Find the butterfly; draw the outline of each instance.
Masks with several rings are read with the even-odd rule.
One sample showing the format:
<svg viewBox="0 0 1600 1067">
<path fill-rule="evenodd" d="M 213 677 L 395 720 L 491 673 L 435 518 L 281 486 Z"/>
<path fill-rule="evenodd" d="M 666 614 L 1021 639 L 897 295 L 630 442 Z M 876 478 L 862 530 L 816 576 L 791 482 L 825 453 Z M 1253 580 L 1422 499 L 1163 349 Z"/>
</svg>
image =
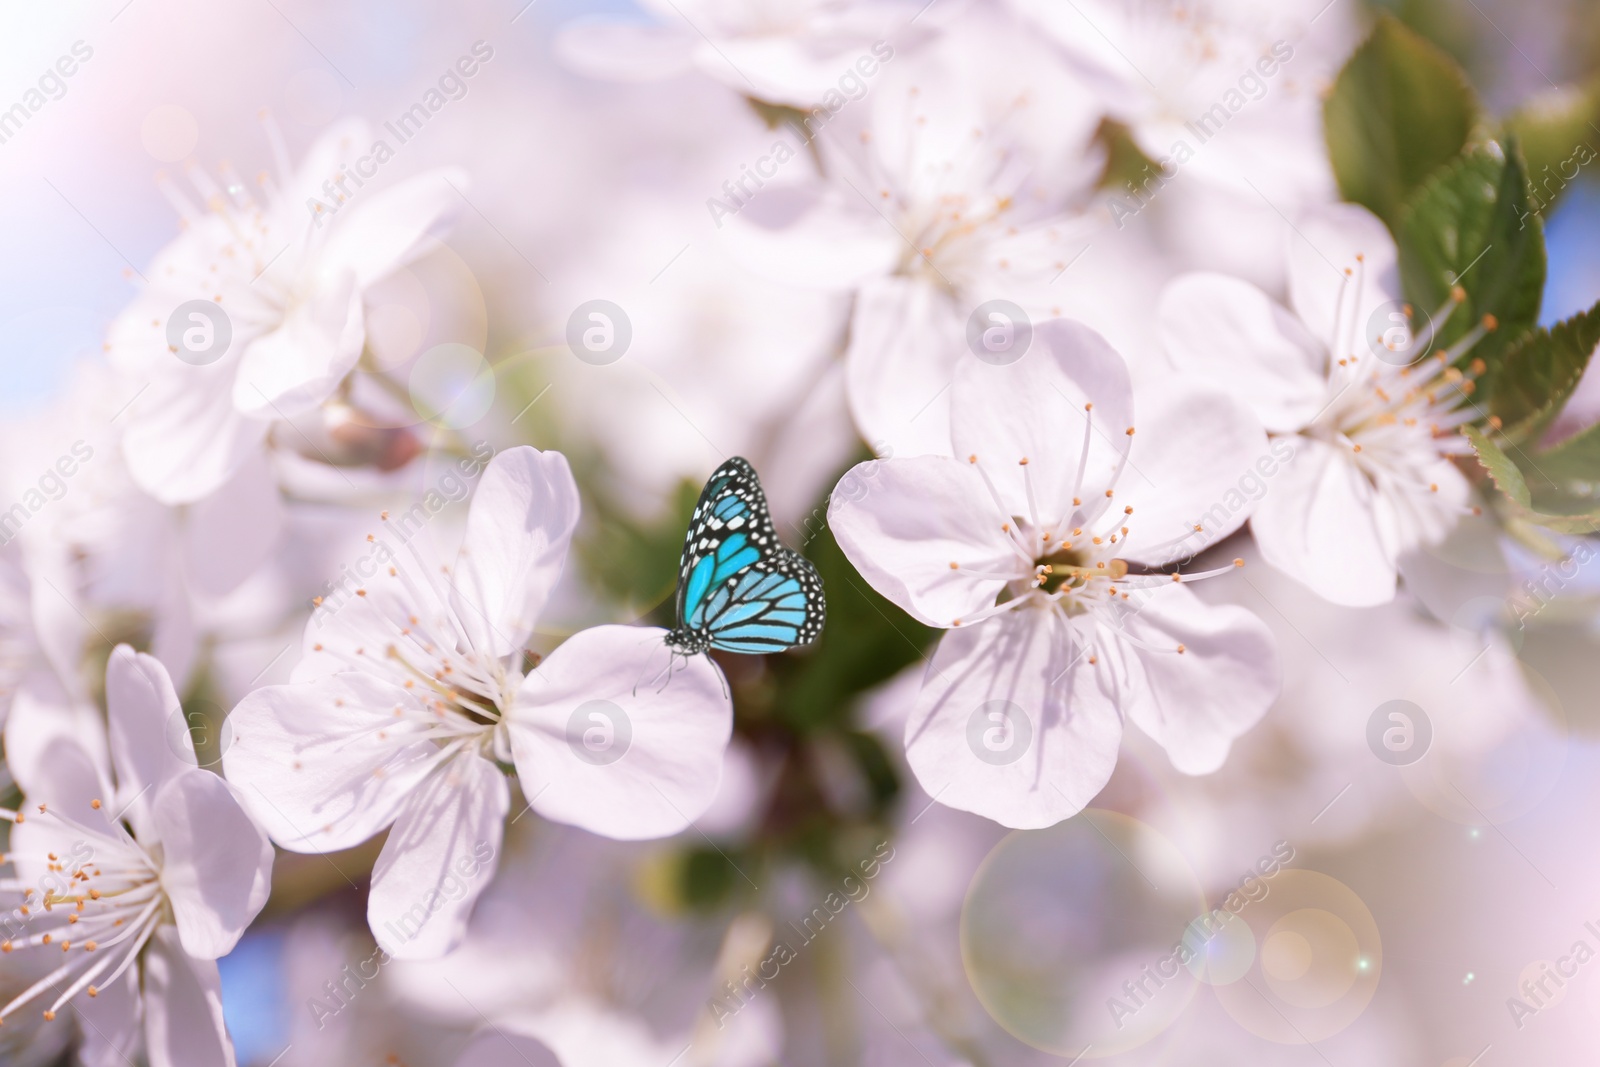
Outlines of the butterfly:
<svg viewBox="0 0 1600 1067">
<path fill-rule="evenodd" d="M 666 644 L 682 654 L 691 655 L 714 649 L 749 654 L 773 653 L 814 641 L 823 627 L 825 608 L 822 580 L 811 562 L 778 541 L 756 471 L 745 459 L 735 456 L 718 467 L 705 485 L 690 519 L 681 560 L 676 603 L 678 626 L 667 634 Z"/>
</svg>

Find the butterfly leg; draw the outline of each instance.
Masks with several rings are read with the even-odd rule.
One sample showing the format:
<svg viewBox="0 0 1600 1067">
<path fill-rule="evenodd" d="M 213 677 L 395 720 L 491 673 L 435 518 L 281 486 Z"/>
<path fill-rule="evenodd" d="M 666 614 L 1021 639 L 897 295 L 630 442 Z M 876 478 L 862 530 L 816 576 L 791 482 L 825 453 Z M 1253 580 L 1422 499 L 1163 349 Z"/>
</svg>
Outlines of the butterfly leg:
<svg viewBox="0 0 1600 1067">
<path fill-rule="evenodd" d="M 653 685 L 664 673 L 670 681 L 671 672 L 676 653 L 669 649 L 667 664 L 665 668 L 652 678 L 649 684 Z M 637 697 L 638 681 L 636 679 L 632 692 L 633 696 Z"/>
<path fill-rule="evenodd" d="M 675 668 L 675 664 L 679 654 L 676 652 L 670 652 L 667 666 L 665 670 L 666 677 L 661 686 L 657 691 L 658 694 L 664 691 L 670 681 Z M 688 656 L 684 657 L 686 664 Z M 657 678 L 662 677 L 658 673 Z"/>
</svg>

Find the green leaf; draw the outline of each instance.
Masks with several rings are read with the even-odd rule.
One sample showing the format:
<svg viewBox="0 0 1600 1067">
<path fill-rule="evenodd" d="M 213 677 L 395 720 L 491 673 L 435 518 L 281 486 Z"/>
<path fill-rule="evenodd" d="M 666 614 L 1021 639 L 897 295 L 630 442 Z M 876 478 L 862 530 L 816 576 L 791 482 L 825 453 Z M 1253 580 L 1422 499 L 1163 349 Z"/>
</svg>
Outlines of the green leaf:
<svg viewBox="0 0 1600 1067">
<path fill-rule="evenodd" d="M 1476 427 L 1466 426 L 1462 431 L 1472 445 L 1480 464 L 1489 474 L 1499 489 L 1516 504 L 1525 509 L 1531 505 L 1530 492 L 1520 471 L 1504 452 Z"/>
<path fill-rule="evenodd" d="M 740 887 L 739 869 L 726 853 L 711 845 L 693 846 L 682 856 L 678 887 L 681 902 L 691 910 L 703 912 L 713 911 L 728 901 Z"/>
<path fill-rule="evenodd" d="M 1515 511 L 1514 516 L 1553 532 L 1573 534 L 1587 534 L 1600 530 L 1600 511 L 1595 511 L 1585 514 L 1556 516 L 1527 511 Z"/>
<path fill-rule="evenodd" d="M 1503 128 L 1508 136 L 1515 136 L 1522 147 L 1532 189 L 1532 207 L 1545 218 L 1556 201 L 1600 155 L 1600 77 L 1584 85 L 1553 88 L 1537 95 L 1505 120 Z"/>
<path fill-rule="evenodd" d="M 889 755 L 877 735 L 860 731 L 850 731 L 840 734 L 841 738 L 867 785 L 875 808 L 880 809 L 886 808 L 900 792 L 900 783 L 894 760 Z"/>
<path fill-rule="evenodd" d="M 1165 178 L 1156 162 L 1140 149 L 1127 125 L 1111 119 L 1103 119 L 1096 134 L 1096 139 L 1105 150 L 1106 163 L 1098 187 L 1120 194 L 1125 190 L 1142 190 L 1153 181 L 1158 183 Z"/>
<path fill-rule="evenodd" d="M 1395 230 L 1405 202 L 1431 175 L 1462 152 L 1475 125 L 1480 108 L 1464 74 L 1452 58 L 1389 15 L 1380 15 L 1373 32 L 1346 63 L 1324 105 L 1325 127 L 1333 166 L 1343 198 L 1365 205 Z"/>
<path fill-rule="evenodd" d="M 1600 302 L 1592 308 L 1549 329 L 1537 328 L 1507 352 L 1497 377 L 1489 413 L 1501 419 L 1503 436 L 1518 443 L 1538 439 L 1572 395 L 1600 341 Z"/>
<path fill-rule="evenodd" d="M 1530 513 L 1514 513 L 1507 514 L 1503 512 L 1502 516 L 1505 532 L 1517 541 L 1525 548 L 1541 558 L 1552 561 L 1560 559 L 1566 554 L 1559 543 L 1550 537 L 1551 531 L 1530 520 Z"/>
<path fill-rule="evenodd" d="M 586 579 L 609 600 L 619 603 L 622 614 L 650 619 L 659 624 L 673 626 L 673 600 L 684 536 L 701 487 L 687 480 L 680 482 L 662 515 L 644 523 L 630 515 L 594 480 L 585 485 L 586 529 L 574 542 L 575 558 Z"/>
<path fill-rule="evenodd" d="M 1600 496 L 1600 425 L 1594 425 L 1570 437 L 1550 449 L 1536 454 L 1531 463 L 1541 476 L 1570 494 L 1583 499 L 1590 499 Z"/>
<path fill-rule="evenodd" d="M 1600 483 L 1593 480 L 1600 470 L 1600 426 L 1534 458 L 1517 449 L 1524 462 L 1520 467 L 1476 426 L 1461 427 L 1481 463 L 1508 499 L 1500 508 L 1508 529 L 1529 544 L 1534 544 L 1528 525 L 1557 533 L 1585 534 L 1600 530 Z M 1589 483 L 1570 476 L 1576 472 L 1589 472 Z"/>
<path fill-rule="evenodd" d="M 1490 368 L 1478 385 L 1485 399 L 1493 390 L 1495 374 L 1505 350 L 1536 326 L 1546 273 L 1546 258 L 1542 225 L 1529 204 L 1523 168 L 1513 145 L 1509 155 L 1492 142 L 1466 156 L 1435 176 L 1413 199 L 1405 211 L 1398 234 L 1402 280 L 1407 297 L 1420 313 L 1448 315 L 1442 325 L 1436 322 L 1435 348 L 1451 345 L 1492 316 L 1497 324 L 1471 349 L 1471 357 L 1484 359 Z M 1459 284 L 1467 299 L 1459 306 L 1450 306 L 1451 293 Z"/>
<path fill-rule="evenodd" d="M 825 583 L 828 616 L 822 633 L 813 648 L 782 656 L 768 657 L 776 683 L 774 711 L 791 727 L 801 732 L 849 723 L 857 697 L 921 658 L 939 631 L 920 624 L 871 588 L 846 558 L 828 528 L 815 533 L 805 549 Z"/>
</svg>

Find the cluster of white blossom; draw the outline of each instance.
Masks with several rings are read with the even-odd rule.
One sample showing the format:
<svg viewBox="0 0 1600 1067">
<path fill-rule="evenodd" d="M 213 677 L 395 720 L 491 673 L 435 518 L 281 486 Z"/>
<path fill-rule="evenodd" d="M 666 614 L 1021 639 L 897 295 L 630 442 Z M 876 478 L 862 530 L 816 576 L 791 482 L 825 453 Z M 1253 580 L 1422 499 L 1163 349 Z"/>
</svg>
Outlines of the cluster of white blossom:
<svg viewBox="0 0 1600 1067">
<path fill-rule="evenodd" d="M 1596 579 L 1584 530 L 1506 519 L 1506 480 L 1474 433 L 1504 428 L 1478 401 L 1498 323 L 1463 270 L 1438 307 L 1414 308 L 1414 262 L 1335 171 L 1323 103 L 1370 22 L 1356 3 L 1319 0 L 640 0 L 640 11 L 564 19 L 517 83 L 505 41 L 477 41 L 395 125 L 334 121 L 300 145 L 266 116 L 259 178 L 195 162 L 159 182 L 179 221 L 103 341 L 47 406 L 0 424 L 0 697 L 5 779 L 0 1060 L 33 1066 L 235 1067 L 235 1063 L 756 1067 L 766 1063 L 985 1064 L 1073 1057 L 1055 1022 L 1020 1023 L 986 991 L 973 902 L 1016 830 L 1041 832 L 1114 809 L 1186 838 L 1199 891 L 1227 893 L 1259 855 L 1288 860 L 1372 838 L 1402 797 L 1457 823 L 1486 826 L 1529 810 L 1566 735 L 1548 726 L 1555 689 L 1517 653 L 1539 622 L 1590 631 Z M 738 452 L 762 473 L 780 539 L 819 558 L 832 612 L 817 646 L 768 657 L 682 653 L 667 641 L 681 490 Z M 1314 1062 L 1260 1057 L 1267 1032 L 1218 995 L 1165 1015 L 1132 954 L 1102 959 L 1122 1063 Z M 225 956 L 269 934 L 287 1013 L 272 1048 L 236 1055 Z M 1340 1037 L 1346 1062 L 1410 1063 L 1411 1023 L 1391 1005 L 1284 1046 Z M 864 745 L 881 743 L 898 799 L 872 809 Z M 1063 874 L 1050 924 L 1116 923 L 1081 908 Z M 836 883 L 793 857 L 850 852 Z M 866 948 L 831 949 L 833 924 L 867 930 Z M 787 698 L 820 708 L 804 727 L 772 710 Z M 732 888 L 697 912 L 688 888 L 709 881 Z M 505 143 L 531 122 L 552 150 Z M 1514 783 L 1497 759 L 1511 745 L 1524 754 Z M 883 648 L 910 666 L 871 675 Z"/>
</svg>

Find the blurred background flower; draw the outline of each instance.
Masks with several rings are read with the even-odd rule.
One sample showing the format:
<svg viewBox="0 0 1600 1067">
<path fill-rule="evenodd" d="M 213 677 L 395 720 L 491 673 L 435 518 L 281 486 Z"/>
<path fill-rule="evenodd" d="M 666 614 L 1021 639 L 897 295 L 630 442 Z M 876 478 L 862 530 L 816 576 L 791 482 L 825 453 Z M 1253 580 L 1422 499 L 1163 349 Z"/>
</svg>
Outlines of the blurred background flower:
<svg viewBox="0 0 1600 1067">
<path fill-rule="evenodd" d="M 1600 300 L 1600 9 L 1585 0 L 1095 0 L 883 0 L 477 0 L 210 5 L 196 0 L 75 0 L 0 14 L 1 253 L 11 265 L 0 308 L 0 706 L 8 761 L 24 759 L 41 715 L 96 742 L 110 650 L 122 641 L 158 656 L 177 684 L 195 763 L 216 772 L 234 741 L 228 711 L 254 689 L 291 680 L 315 598 L 349 597 L 367 574 L 378 512 L 417 513 L 430 541 L 460 543 L 472 488 L 461 464 L 523 444 L 566 455 L 583 505 L 571 552 L 518 672 L 587 626 L 672 622 L 679 549 L 700 484 L 726 456 L 746 455 L 761 473 L 780 538 L 812 559 L 828 587 L 828 625 L 816 646 L 763 658 L 717 655 L 735 718 L 714 801 L 688 830 L 661 841 L 617 842 L 542 817 L 515 785 L 502 849 L 457 950 L 442 960 L 391 960 L 367 930 L 367 898 L 383 837 L 328 855 L 277 852 L 266 909 L 218 966 L 239 1064 L 575 1065 L 966 1064 L 1585 1064 L 1600 1029 L 1600 874 L 1586 841 L 1600 800 L 1597 545 L 1582 530 L 1532 536 L 1490 513 L 1400 560 L 1399 595 L 1378 607 L 1336 607 L 1265 564 L 1244 532 L 1195 559 L 1193 570 L 1246 562 L 1193 595 L 1254 612 L 1278 639 L 1283 695 L 1212 775 L 1180 775 L 1157 744 L 1131 730 L 1109 781 L 1081 815 L 1020 832 L 943 804 L 910 773 L 902 741 L 936 635 L 872 590 L 832 539 L 827 502 L 874 492 L 843 475 L 860 461 L 922 451 L 902 425 L 945 420 L 953 367 L 981 352 L 987 302 L 1013 296 L 1024 317 L 1082 317 L 1115 344 L 1138 385 L 1171 377 L 1155 314 L 1163 283 L 1185 271 L 1229 272 L 1288 302 L 1282 250 L 1303 214 L 1350 195 L 1328 153 L 1322 106 L 1352 52 L 1386 16 L 1461 68 L 1480 106 L 1459 133 L 1518 145 L 1549 254 L 1538 323 L 1554 327 Z M 155 344 L 145 357 L 165 373 L 162 249 L 202 244 L 163 191 L 211 174 L 227 209 L 205 225 L 255 239 L 241 188 L 314 156 L 317 165 L 264 232 L 329 233 L 407 182 L 451 179 L 382 271 L 330 286 L 286 287 L 278 302 L 343 361 L 253 430 L 248 456 L 210 440 L 164 473 L 207 483 L 158 501 L 125 452 L 163 378 L 105 351 L 118 318 Z M 21 1013 L 0 1031 L 0 1061 L 46 1065 L 94 1055 L 71 1025 Z M 1600 378 L 1588 373 L 1549 430 L 1552 440 L 1600 420 Z M 248 298 L 269 270 L 223 269 L 223 239 L 183 263 Z M 45 973 L 22 954 L 0 956 L 0 997 L 10 999 Z M 353 117 L 366 132 L 316 154 Z"/>
</svg>

